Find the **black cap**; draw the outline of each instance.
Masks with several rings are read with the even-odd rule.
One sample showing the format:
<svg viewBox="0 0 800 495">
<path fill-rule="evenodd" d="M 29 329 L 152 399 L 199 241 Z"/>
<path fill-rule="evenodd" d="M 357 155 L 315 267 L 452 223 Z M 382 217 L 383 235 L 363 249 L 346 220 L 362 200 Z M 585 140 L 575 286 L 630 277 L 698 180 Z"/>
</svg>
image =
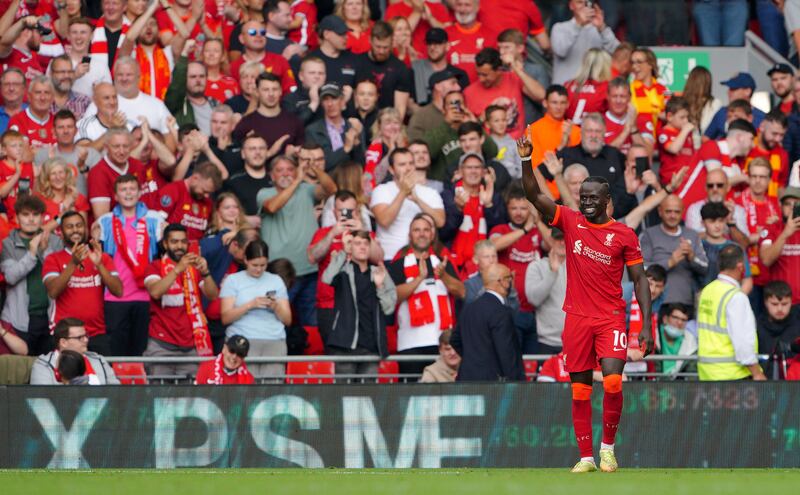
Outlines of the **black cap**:
<svg viewBox="0 0 800 495">
<path fill-rule="evenodd" d="M 772 74 L 777 72 L 787 74 L 794 75 L 795 71 L 790 65 L 783 63 L 776 63 L 771 67 L 767 73 L 768 76 L 771 76 Z"/>
<path fill-rule="evenodd" d="M 332 31 L 339 35 L 344 35 L 350 30 L 347 26 L 343 19 L 338 16 L 334 15 L 328 15 L 321 20 L 318 26 L 319 32 L 321 33 L 325 31 Z"/>
<path fill-rule="evenodd" d="M 248 354 L 250 345 L 248 339 L 243 336 L 237 335 L 233 335 L 227 339 L 225 343 L 229 351 L 241 357 L 241 358 L 245 358 Z"/>
<path fill-rule="evenodd" d="M 439 28 L 432 28 L 427 31 L 425 37 L 425 41 L 426 45 L 433 44 L 442 44 L 448 42 L 449 40 L 447 32 L 443 29 Z"/>
<path fill-rule="evenodd" d="M 448 67 L 440 71 L 433 73 L 429 78 L 429 88 L 433 88 L 438 83 L 452 78 L 459 79 L 456 73 Z"/>
<path fill-rule="evenodd" d="M 338 84 L 331 82 L 332 83 L 327 83 L 320 87 L 319 92 L 319 97 L 321 98 L 325 96 L 331 96 L 337 98 L 342 97 L 342 91 Z"/>
</svg>

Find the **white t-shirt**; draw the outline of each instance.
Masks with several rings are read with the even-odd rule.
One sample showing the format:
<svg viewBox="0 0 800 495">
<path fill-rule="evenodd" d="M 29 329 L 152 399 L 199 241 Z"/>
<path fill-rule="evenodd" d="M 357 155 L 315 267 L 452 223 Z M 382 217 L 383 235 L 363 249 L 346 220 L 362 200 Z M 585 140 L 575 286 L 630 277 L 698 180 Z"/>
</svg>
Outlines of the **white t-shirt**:
<svg viewBox="0 0 800 495">
<path fill-rule="evenodd" d="M 107 64 L 100 60 L 95 55 L 90 55 L 91 59 L 89 71 L 79 78 L 75 80 L 72 87 L 72 91 L 76 93 L 85 95 L 91 98 L 93 95 L 93 85 L 99 82 L 105 82 L 112 83 L 111 75 Z M 77 63 L 73 62 L 73 68 L 77 67 Z"/>
<path fill-rule="evenodd" d="M 151 128 L 163 134 L 168 133 L 167 119 L 171 114 L 163 102 L 156 98 L 140 91 L 136 98 L 128 99 L 118 94 L 118 108 L 126 117 L 128 121 L 134 123 L 135 127 L 139 125 L 139 116 L 146 117 Z M 84 117 L 97 114 L 97 108 L 93 102 L 85 112 Z"/>
<path fill-rule="evenodd" d="M 376 235 L 377 239 L 384 251 L 384 259 L 392 259 L 401 248 L 409 243 L 409 228 L 414 216 L 422 212 L 421 208 L 414 202 L 406 198 L 402 204 L 395 220 L 388 228 L 384 228 L 378 223 Z M 370 205 L 371 209 L 380 204 L 390 205 L 399 193 L 399 188 L 394 180 L 376 187 L 372 193 Z M 415 188 L 416 195 L 431 208 L 444 210 L 444 206 L 441 196 L 434 190 L 426 186 L 417 184 Z"/>
</svg>

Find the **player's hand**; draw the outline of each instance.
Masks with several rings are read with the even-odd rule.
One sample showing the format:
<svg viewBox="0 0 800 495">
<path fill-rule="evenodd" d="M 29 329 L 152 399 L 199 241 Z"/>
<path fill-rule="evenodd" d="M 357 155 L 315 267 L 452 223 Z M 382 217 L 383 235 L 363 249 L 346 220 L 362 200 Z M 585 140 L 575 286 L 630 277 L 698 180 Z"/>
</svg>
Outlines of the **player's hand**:
<svg viewBox="0 0 800 495">
<path fill-rule="evenodd" d="M 630 349 L 630 347 L 627 351 L 627 357 L 628 361 L 633 362 L 637 362 L 643 360 L 644 356 L 643 352 L 641 350 L 637 349 Z"/>
<path fill-rule="evenodd" d="M 527 136 L 528 135 L 524 135 L 516 141 L 517 150 L 520 158 L 530 158 L 533 151 L 533 147 Z"/>
<path fill-rule="evenodd" d="M 639 350 L 642 352 L 643 358 L 649 355 L 653 352 L 654 348 L 654 341 L 652 337 L 652 331 L 649 324 L 644 324 L 642 330 L 639 335 L 638 342 L 639 340 Z"/>
</svg>

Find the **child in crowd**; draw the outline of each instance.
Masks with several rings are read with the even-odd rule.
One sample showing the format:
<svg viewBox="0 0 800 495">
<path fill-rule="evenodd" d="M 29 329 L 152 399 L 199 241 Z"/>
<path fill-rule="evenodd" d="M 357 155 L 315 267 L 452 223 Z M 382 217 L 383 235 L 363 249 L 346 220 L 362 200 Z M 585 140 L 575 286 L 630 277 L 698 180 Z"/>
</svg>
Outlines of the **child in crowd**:
<svg viewBox="0 0 800 495">
<path fill-rule="evenodd" d="M 16 225 L 13 205 L 20 195 L 30 193 L 34 184 L 34 171 L 33 164 L 28 161 L 23 161 L 27 145 L 22 134 L 14 130 L 7 130 L 0 139 L 5 156 L 0 162 L 0 196 L 7 212 L 9 221 L 14 226 Z"/>
<path fill-rule="evenodd" d="M 705 236 L 702 241 L 703 247 L 706 253 L 708 260 L 708 269 L 701 285 L 701 288 L 717 278 L 719 273 L 718 262 L 719 252 L 726 246 L 734 243 L 725 236 L 725 230 L 730 214 L 730 212 L 723 202 L 707 202 L 701 209 L 701 216 L 705 230 Z M 742 282 L 742 289 L 747 295 L 752 290 L 753 284 L 751 273 L 750 265 L 746 258 L 745 263 L 745 277 Z"/>
<path fill-rule="evenodd" d="M 662 184 L 667 184 L 675 173 L 684 166 L 690 166 L 696 151 L 692 137 L 694 126 L 689 120 L 689 103 L 685 98 L 676 96 L 671 98 L 666 104 L 666 114 L 667 124 L 660 129 L 657 134 L 658 146 L 661 162 L 661 166 L 659 170 L 659 177 Z"/>
<path fill-rule="evenodd" d="M 489 134 L 497 146 L 498 151 L 496 158 L 507 170 L 512 179 L 520 179 L 522 175 L 521 161 L 518 155 L 515 151 L 516 147 L 515 141 L 507 132 L 508 124 L 507 109 L 498 105 L 489 105 L 484 112 L 484 119 L 487 125 Z"/>
</svg>

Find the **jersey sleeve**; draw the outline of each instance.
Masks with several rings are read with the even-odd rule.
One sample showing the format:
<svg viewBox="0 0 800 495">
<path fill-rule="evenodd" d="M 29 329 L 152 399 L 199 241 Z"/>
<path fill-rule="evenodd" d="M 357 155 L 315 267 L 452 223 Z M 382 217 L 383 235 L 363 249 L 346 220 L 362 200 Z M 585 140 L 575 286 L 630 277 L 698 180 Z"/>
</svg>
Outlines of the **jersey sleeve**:
<svg viewBox="0 0 800 495">
<path fill-rule="evenodd" d="M 529 2 L 527 10 L 527 14 L 529 26 L 529 33 L 527 34 L 534 36 L 544 32 L 545 28 L 542 18 L 541 13 L 537 6 L 534 2 Z"/>
<path fill-rule="evenodd" d="M 570 223 L 570 217 L 573 212 L 568 208 L 562 205 L 557 205 L 555 214 L 553 219 L 550 223 L 551 226 L 556 227 L 565 232 L 566 232 L 567 228 Z"/>
<path fill-rule="evenodd" d="M 665 153 L 671 153 L 665 148 L 672 143 L 677 136 L 665 129 L 663 129 L 658 132 L 658 148 L 660 152 Z"/>
<path fill-rule="evenodd" d="M 623 256 L 626 266 L 630 266 L 643 263 L 643 257 L 639 241 L 639 239 L 633 230 L 628 229 L 627 236 L 623 249 Z"/>
<path fill-rule="evenodd" d="M 156 260 L 155 262 L 151 263 L 147 266 L 145 270 L 144 277 L 145 283 L 149 279 L 161 280 L 160 260 Z"/>
<path fill-rule="evenodd" d="M 88 175 L 87 181 L 87 185 L 90 203 L 98 202 L 111 202 L 111 198 L 113 197 L 113 192 L 111 189 L 111 184 L 104 180 L 100 169 L 93 168 Z"/>
<path fill-rule="evenodd" d="M 42 279 L 43 281 L 53 277 L 59 276 L 61 274 L 62 270 L 57 258 L 54 253 L 46 257 L 42 266 Z"/>
</svg>

